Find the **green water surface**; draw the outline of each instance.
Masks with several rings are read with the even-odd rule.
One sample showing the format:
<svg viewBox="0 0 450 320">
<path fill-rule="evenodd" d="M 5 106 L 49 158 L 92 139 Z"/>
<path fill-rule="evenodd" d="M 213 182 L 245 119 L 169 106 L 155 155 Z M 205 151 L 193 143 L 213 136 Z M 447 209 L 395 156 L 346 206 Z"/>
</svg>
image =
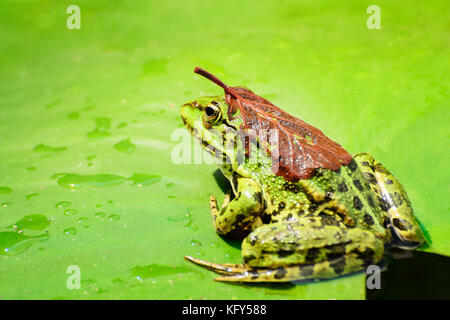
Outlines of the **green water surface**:
<svg viewBox="0 0 450 320">
<path fill-rule="evenodd" d="M 181 104 L 202 95 L 222 94 L 223 90 L 192 72 L 195 66 L 201 66 L 231 85 L 247 86 L 280 107 L 322 130 L 352 153 L 369 152 L 386 165 L 404 183 L 429 242 L 426 251 L 450 255 L 448 140 L 449 134 L 449 1 L 376 1 L 381 10 L 381 30 L 368 30 L 366 9 L 373 1 L 109 1 L 3 0 L 0 7 L 0 299 L 363 299 L 365 295 L 365 276 L 361 273 L 339 279 L 301 285 L 241 285 L 213 282 L 214 275 L 183 260 L 184 254 L 219 262 L 240 262 L 240 243 L 226 241 L 213 232 L 208 204 L 209 195 L 214 194 L 223 200 L 223 192 L 213 175 L 216 166 L 203 164 L 175 164 L 171 159 L 172 148 L 180 142 L 172 139 L 173 132 L 182 127 L 178 109 Z M 75 2 L 81 8 L 81 30 L 68 30 L 66 8 Z M 81 269 L 81 288 L 72 290 L 67 287 L 68 269 L 73 264 Z"/>
</svg>

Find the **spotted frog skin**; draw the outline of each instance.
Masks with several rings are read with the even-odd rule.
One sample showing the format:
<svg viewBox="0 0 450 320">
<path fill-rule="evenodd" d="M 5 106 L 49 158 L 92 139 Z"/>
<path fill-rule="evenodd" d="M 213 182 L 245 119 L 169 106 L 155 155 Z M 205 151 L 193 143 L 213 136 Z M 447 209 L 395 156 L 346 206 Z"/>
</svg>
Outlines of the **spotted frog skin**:
<svg viewBox="0 0 450 320">
<path fill-rule="evenodd" d="M 260 282 L 273 282 L 314 279 L 327 279 L 359 271 L 369 265 L 378 263 L 383 257 L 385 248 L 398 247 L 411 250 L 420 246 L 425 241 L 422 232 L 414 216 L 408 196 L 399 181 L 380 163 L 367 153 L 356 154 L 347 165 L 342 165 L 339 170 L 316 169 L 315 175 L 310 179 L 292 182 L 274 174 L 271 169 L 271 159 L 261 152 L 256 162 L 246 158 L 244 162 L 220 164 L 220 169 L 230 182 L 233 196 L 228 193 L 220 209 L 215 197 L 211 195 L 210 204 L 214 227 L 217 233 L 225 237 L 243 239 L 242 246 L 243 264 L 215 264 L 187 256 L 187 260 L 220 274 L 216 279 L 221 281 Z M 240 127 L 242 120 L 238 115 L 230 119 L 228 115 L 228 106 L 223 97 L 202 97 L 181 106 L 181 116 L 184 123 L 193 136 L 201 142 L 204 149 L 211 152 L 212 147 L 229 157 L 230 150 L 221 144 L 217 134 L 224 136 Z M 238 152 L 245 148 L 238 142 L 236 147 Z M 215 129 L 216 134 L 212 134 L 210 129 Z"/>
</svg>

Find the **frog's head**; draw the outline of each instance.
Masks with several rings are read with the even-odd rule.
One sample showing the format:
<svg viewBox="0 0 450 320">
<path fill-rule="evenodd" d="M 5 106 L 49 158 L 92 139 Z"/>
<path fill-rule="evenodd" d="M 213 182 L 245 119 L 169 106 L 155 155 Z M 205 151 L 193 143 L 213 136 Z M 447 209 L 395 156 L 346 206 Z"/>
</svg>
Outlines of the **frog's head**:
<svg viewBox="0 0 450 320">
<path fill-rule="evenodd" d="M 191 134 L 201 143 L 202 147 L 210 152 L 214 149 L 222 154 L 227 154 L 224 147 L 224 143 L 226 140 L 226 133 L 233 133 L 232 127 L 237 127 L 228 118 L 228 105 L 223 96 L 208 96 L 206 97 L 202 97 L 187 103 L 182 106 L 180 111 L 183 122 Z"/>
</svg>

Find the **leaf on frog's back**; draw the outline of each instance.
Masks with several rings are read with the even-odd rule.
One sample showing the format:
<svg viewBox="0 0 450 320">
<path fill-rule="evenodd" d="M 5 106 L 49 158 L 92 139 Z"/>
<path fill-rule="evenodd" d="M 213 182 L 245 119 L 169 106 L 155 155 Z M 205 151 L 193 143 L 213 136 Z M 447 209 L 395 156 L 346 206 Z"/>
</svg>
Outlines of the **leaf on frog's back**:
<svg viewBox="0 0 450 320">
<path fill-rule="evenodd" d="M 274 105 L 267 100 L 255 94 L 251 90 L 240 87 L 230 87 L 208 72 L 198 67 L 193 71 L 212 81 L 224 89 L 226 101 L 229 106 L 228 113 L 230 120 L 239 109 L 242 120 L 242 129 L 246 131 L 253 130 L 257 132 L 264 130 L 265 134 L 271 134 L 271 129 L 278 133 L 278 140 L 273 136 L 265 136 L 270 145 L 266 144 L 266 148 L 272 159 L 272 169 L 275 174 L 291 181 L 310 178 L 314 175 L 315 169 L 320 168 L 335 170 L 339 169 L 341 165 L 347 165 L 353 157 L 337 143 L 325 136 L 320 130 L 285 112 Z M 278 148 L 273 144 L 278 142 Z"/>
</svg>

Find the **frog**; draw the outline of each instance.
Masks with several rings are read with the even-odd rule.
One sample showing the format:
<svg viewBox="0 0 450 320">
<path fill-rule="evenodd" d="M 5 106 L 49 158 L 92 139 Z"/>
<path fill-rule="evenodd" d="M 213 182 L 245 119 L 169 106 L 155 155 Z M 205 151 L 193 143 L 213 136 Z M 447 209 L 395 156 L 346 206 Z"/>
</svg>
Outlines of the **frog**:
<svg viewBox="0 0 450 320">
<path fill-rule="evenodd" d="M 217 160 L 219 168 L 230 184 L 230 190 L 226 195 L 220 208 L 215 196 L 211 195 L 209 201 L 214 230 L 222 237 L 241 240 L 242 263 L 212 263 L 190 256 L 183 257 L 188 261 L 217 273 L 216 281 L 233 282 L 271 282 L 308 281 L 330 279 L 362 271 L 369 266 L 380 263 L 390 248 L 400 248 L 404 250 L 413 250 L 421 246 L 425 241 L 422 229 L 413 211 L 412 205 L 404 188 L 397 178 L 381 163 L 368 153 L 359 153 L 351 157 L 350 161 L 337 169 L 317 168 L 311 178 L 293 181 L 277 174 L 270 168 L 272 160 L 264 151 L 256 149 L 256 155 L 250 159 L 245 152 L 245 144 L 232 135 L 243 125 L 238 111 L 231 116 L 230 107 L 223 95 L 202 97 L 183 104 L 180 110 L 182 121 L 189 132 L 202 146 L 205 151 L 211 153 Z M 236 158 L 236 154 L 243 154 L 243 161 L 222 161 L 226 159 Z M 223 141 L 237 141 L 231 147 Z"/>
</svg>

